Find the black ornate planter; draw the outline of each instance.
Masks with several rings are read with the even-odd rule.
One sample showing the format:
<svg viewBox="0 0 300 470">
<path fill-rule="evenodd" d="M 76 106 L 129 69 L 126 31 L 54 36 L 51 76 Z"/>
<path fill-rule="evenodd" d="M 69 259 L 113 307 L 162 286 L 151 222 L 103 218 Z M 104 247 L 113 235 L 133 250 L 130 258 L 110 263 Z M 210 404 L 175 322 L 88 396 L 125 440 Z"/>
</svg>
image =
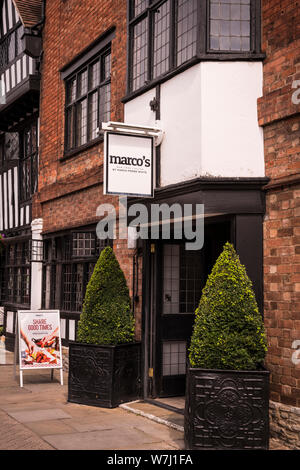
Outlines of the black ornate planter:
<svg viewBox="0 0 300 470">
<path fill-rule="evenodd" d="M 70 342 L 69 345 L 69 367 L 68 390 L 68 401 L 75 403 L 108 408 L 113 408 L 125 402 L 132 401 L 140 397 L 141 389 L 141 347 L 140 343 L 134 343 L 114 346 L 110 345 L 101 346 Z"/>
<path fill-rule="evenodd" d="M 224 371 L 193 368 L 187 367 L 187 376 L 185 418 L 184 428 L 186 448 L 190 450 L 268 450 L 269 438 L 269 372 L 265 370 L 255 371 Z"/>
</svg>

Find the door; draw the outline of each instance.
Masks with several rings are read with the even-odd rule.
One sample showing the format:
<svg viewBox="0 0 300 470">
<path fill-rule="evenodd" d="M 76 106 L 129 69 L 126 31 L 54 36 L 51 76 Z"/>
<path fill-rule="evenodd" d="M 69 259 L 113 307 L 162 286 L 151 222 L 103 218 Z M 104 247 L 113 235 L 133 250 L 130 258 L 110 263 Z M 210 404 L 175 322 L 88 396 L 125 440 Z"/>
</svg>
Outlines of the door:
<svg viewBox="0 0 300 470">
<path fill-rule="evenodd" d="M 174 241 L 161 241 L 151 245 L 152 249 L 151 274 L 151 294 L 149 344 L 149 364 L 150 378 L 150 397 L 167 397 L 185 395 L 185 383 L 186 363 L 195 317 L 195 311 L 198 306 L 202 291 L 210 272 L 226 241 L 230 241 L 232 237 L 232 219 L 228 221 L 210 221 L 205 227 L 205 243 L 202 250 L 192 251 L 186 251 L 184 242 Z"/>
<path fill-rule="evenodd" d="M 199 303 L 204 280 L 203 257 L 202 251 L 186 251 L 184 243 L 168 243 L 157 245 L 157 256 L 159 260 L 158 264 L 157 277 L 158 290 L 156 306 L 156 362 L 154 382 L 156 395 L 161 397 L 185 395 L 185 379 L 187 354 L 194 322 L 194 312 Z"/>
</svg>

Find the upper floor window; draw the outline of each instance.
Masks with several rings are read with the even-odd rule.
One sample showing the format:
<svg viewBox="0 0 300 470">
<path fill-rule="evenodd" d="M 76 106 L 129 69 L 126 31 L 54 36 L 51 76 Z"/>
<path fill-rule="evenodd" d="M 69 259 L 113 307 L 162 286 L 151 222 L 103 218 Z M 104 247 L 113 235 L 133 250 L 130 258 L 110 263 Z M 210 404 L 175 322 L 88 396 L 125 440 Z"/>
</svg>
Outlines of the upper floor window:
<svg viewBox="0 0 300 470">
<path fill-rule="evenodd" d="M 23 130 L 20 135 L 21 139 L 21 147 L 19 169 L 20 167 L 20 201 L 24 202 L 30 199 L 37 190 L 38 178 L 38 136 L 37 121 L 35 120 Z"/>
<path fill-rule="evenodd" d="M 133 92 L 154 81 L 182 67 L 196 59 L 214 59 L 218 58 L 234 59 L 257 55 L 260 51 L 259 30 L 260 0 L 129 0 L 129 92 Z"/>
<path fill-rule="evenodd" d="M 24 29 L 17 12 L 13 4 L 12 0 L 3 0 L 1 6 L 0 40 L 0 69 L 6 68 L 8 64 L 14 61 L 14 60 L 22 51 L 22 38 L 24 31 Z"/>
<path fill-rule="evenodd" d="M 251 0 L 210 0 L 210 22 L 209 45 L 211 50 L 216 51 L 249 52 L 251 48 Z"/>
<path fill-rule="evenodd" d="M 66 79 L 66 135 L 65 146 L 67 152 L 89 143 L 98 138 L 102 123 L 110 119 L 110 94 L 111 58 L 110 49 L 105 48 L 95 59 L 95 57 Z"/>
<path fill-rule="evenodd" d="M 14 161 L 18 161 L 19 157 L 19 133 L 3 133 L 0 137 L 0 165 L 2 168 L 8 165 Z"/>
</svg>

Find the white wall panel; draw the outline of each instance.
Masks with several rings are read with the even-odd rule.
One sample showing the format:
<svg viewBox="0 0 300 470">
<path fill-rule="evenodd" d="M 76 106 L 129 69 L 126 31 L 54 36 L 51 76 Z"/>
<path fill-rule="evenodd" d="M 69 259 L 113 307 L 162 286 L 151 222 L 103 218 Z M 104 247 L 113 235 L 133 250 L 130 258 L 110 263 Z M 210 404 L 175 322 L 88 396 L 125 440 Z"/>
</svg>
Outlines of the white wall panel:
<svg viewBox="0 0 300 470">
<path fill-rule="evenodd" d="M 201 149 L 200 145 L 201 141 L 201 67 L 197 66 L 191 68 L 175 77 L 167 82 L 163 83 L 161 87 L 161 118 L 165 133 L 165 136 L 161 146 L 161 183 L 163 186 L 181 181 L 189 180 L 201 175 Z"/>
<path fill-rule="evenodd" d="M 14 169 L 14 191 L 15 209 L 15 226 L 18 227 L 19 223 L 19 208 L 18 189 L 18 169 L 16 166 Z"/>
<path fill-rule="evenodd" d="M 140 125 L 151 126 L 155 126 L 155 113 L 151 109 L 149 104 L 153 99 L 156 95 L 155 88 L 132 100 L 125 105 L 125 122 Z"/>
<path fill-rule="evenodd" d="M 24 225 L 24 207 L 21 207 L 20 210 L 20 226 Z"/>
<path fill-rule="evenodd" d="M 26 205 L 26 211 L 25 224 L 29 224 L 30 222 L 30 206 L 28 205 Z"/>
<path fill-rule="evenodd" d="M 7 24 L 6 17 L 7 19 L 6 12 L 6 2 L 4 2 L 3 5 L 2 13 L 3 21 L 3 35 L 5 35 L 6 34 L 8 29 L 7 28 Z"/>
<path fill-rule="evenodd" d="M 9 222 L 9 228 L 13 228 L 13 197 L 12 178 L 12 170 L 9 170 L 8 173 L 8 204 Z"/>
<path fill-rule="evenodd" d="M 257 113 L 257 100 L 262 94 L 262 63 L 241 61 L 223 62 L 206 62 L 199 63 L 161 84 L 161 122 L 165 135 L 161 145 L 161 185 L 165 186 L 203 176 L 212 177 L 264 177 L 263 130 L 258 126 Z M 146 125 L 155 125 L 155 113 L 150 109 L 149 102 L 155 97 L 155 88 L 125 104 L 125 122 Z"/>
<path fill-rule="evenodd" d="M 264 177 L 264 159 L 263 130 L 258 126 L 257 109 L 257 100 L 263 93 L 262 87 L 263 83 L 262 66 L 261 62 L 227 62 L 221 63 L 207 62 L 202 64 L 202 93 L 201 97 L 202 105 L 201 134 L 203 138 L 201 143 L 202 163 L 203 174 L 208 175 L 228 177 Z"/>
<path fill-rule="evenodd" d="M 8 12 L 8 25 L 10 30 L 13 26 L 13 20 L 12 11 L 13 7 L 12 2 L 11 0 L 7 0 Z"/>
<path fill-rule="evenodd" d="M 0 229 L 1 231 L 4 229 L 3 222 L 4 213 L 3 215 L 2 195 L 2 175 L 0 175 Z"/>
<path fill-rule="evenodd" d="M 8 225 L 8 207 L 7 188 L 7 173 L 4 173 L 3 176 L 3 186 L 4 204 L 4 228 L 5 230 L 9 228 Z"/>
</svg>

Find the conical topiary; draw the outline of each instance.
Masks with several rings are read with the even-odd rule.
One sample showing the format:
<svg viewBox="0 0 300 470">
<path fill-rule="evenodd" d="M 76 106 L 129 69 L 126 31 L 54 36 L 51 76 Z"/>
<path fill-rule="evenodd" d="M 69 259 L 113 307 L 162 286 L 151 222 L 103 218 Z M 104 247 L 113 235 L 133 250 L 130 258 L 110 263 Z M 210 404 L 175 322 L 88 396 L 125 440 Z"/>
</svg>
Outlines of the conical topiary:
<svg viewBox="0 0 300 470">
<path fill-rule="evenodd" d="M 129 292 L 124 274 L 113 251 L 110 247 L 106 247 L 101 253 L 97 262 L 90 280 L 87 287 L 83 305 L 83 309 L 78 326 L 78 332 L 77 337 L 78 341 L 83 343 L 101 345 L 110 344 L 115 345 L 129 343 L 134 341 L 134 318 L 132 313 Z"/>
<path fill-rule="evenodd" d="M 234 248 L 230 243 L 226 243 L 223 251 L 217 260 L 203 290 L 196 316 L 189 352 L 190 366 L 209 369 L 256 370 L 264 359 L 267 349 L 263 321 L 258 309 L 251 282 Z"/>
</svg>

